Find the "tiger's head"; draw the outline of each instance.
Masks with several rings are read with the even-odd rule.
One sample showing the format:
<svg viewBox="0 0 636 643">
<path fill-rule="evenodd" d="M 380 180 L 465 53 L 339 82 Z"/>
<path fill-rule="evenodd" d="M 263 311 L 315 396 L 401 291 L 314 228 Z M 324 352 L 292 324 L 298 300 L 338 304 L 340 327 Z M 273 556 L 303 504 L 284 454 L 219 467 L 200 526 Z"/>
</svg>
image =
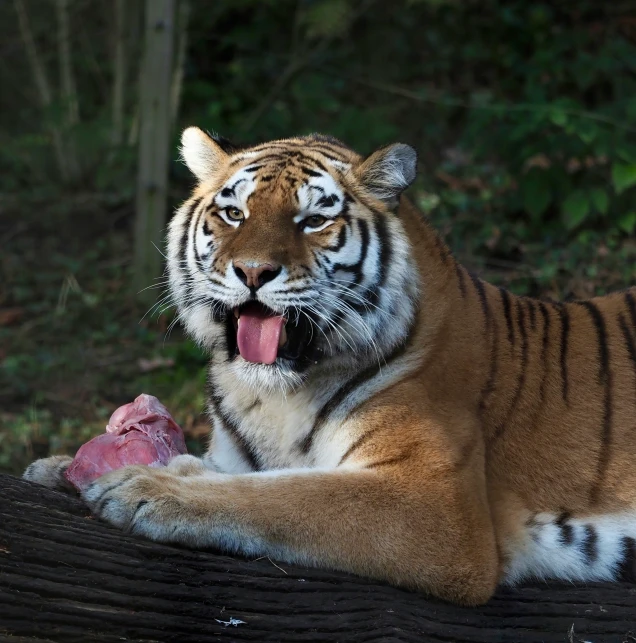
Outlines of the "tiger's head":
<svg viewBox="0 0 636 643">
<path fill-rule="evenodd" d="M 332 360 L 332 366 L 379 362 L 404 339 L 413 314 L 418 289 L 406 234 L 395 210 L 401 193 L 415 179 L 417 153 L 405 144 L 390 145 L 364 159 L 334 138 L 317 135 L 281 140 L 235 151 L 222 139 L 210 137 L 198 128 L 187 128 L 182 137 L 182 157 L 199 182 L 192 196 L 182 205 L 170 223 L 168 238 L 168 268 L 171 294 L 187 330 L 218 359 L 227 364 L 241 380 L 257 388 L 288 390 L 301 384 L 316 365 Z"/>
</svg>

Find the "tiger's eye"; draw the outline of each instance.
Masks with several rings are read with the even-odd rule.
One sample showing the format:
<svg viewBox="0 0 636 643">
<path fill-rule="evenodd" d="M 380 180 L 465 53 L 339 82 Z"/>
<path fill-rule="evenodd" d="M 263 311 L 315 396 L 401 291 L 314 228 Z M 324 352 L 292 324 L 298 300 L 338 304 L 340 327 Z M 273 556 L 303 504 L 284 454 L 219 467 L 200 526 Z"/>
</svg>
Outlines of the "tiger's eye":
<svg viewBox="0 0 636 643">
<path fill-rule="evenodd" d="M 321 215 L 313 215 L 306 218 L 304 221 L 305 226 L 311 228 L 315 228 L 319 227 L 327 221 L 327 218 Z"/>
<path fill-rule="evenodd" d="M 226 209 L 226 214 L 228 218 L 232 221 L 242 221 L 244 218 L 242 211 L 235 207 L 231 207 Z"/>
</svg>

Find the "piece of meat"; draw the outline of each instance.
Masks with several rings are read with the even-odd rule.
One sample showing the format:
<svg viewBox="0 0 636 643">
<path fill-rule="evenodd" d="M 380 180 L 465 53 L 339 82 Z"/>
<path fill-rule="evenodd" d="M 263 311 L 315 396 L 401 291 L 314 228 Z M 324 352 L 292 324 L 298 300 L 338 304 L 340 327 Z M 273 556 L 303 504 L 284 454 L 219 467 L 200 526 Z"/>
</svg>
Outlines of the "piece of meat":
<svg viewBox="0 0 636 643">
<path fill-rule="evenodd" d="M 186 447 L 182 431 L 164 406 L 154 396 L 141 394 L 133 402 L 118 408 L 112 415 L 106 428 L 107 432 L 94 438 L 80 447 L 73 461 L 65 473 L 65 477 L 77 490 L 82 490 L 98 477 L 110 471 L 134 464 L 140 464 L 157 467 L 166 465 L 174 456 L 186 453 Z"/>
</svg>

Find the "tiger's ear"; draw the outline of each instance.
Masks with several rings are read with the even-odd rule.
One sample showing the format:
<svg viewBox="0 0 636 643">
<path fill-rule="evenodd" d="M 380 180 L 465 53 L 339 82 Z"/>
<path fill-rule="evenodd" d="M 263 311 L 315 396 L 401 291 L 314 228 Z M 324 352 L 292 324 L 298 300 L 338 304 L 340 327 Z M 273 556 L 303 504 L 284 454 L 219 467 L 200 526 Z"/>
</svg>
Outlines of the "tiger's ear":
<svg viewBox="0 0 636 643">
<path fill-rule="evenodd" d="M 360 181 L 374 196 L 390 205 L 394 205 L 402 192 L 411 185 L 416 176 L 417 166 L 417 152 L 410 146 L 405 144 L 397 143 L 380 149 L 366 158 L 354 171 Z"/>
<path fill-rule="evenodd" d="M 181 155 L 190 171 L 201 181 L 209 179 L 214 172 L 229 158 L 225 139 L 216 140 L 197 127 L 187 127 L 181 137 Z"/>
</svg>

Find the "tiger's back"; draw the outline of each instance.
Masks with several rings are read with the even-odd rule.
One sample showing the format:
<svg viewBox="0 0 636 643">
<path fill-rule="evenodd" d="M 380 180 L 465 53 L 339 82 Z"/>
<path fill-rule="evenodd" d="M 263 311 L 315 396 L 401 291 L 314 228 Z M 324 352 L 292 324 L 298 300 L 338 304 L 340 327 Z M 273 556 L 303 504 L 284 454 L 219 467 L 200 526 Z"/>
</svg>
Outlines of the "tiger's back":
<svg viewBox="0 0 636 643">
<path fill-rule="evenodd" d="M 519 296 L 482 281 L 458 264 L 444 245 L 435 237 L 427 244 L 415 245 L 415 253 L 425 274 L 439 274 L 439 284 L 424 291 L 422 310 L 429 310 L 444 297 L 448 303 L 423 374 L 427 404 L 462 407 L 477 418 L 482 431 L 491 510 L 502 555 L 503 576 L 512 582 L 528 576 L 597 580 L 636 575 L 636 331 L 636 287 L 588 300 L 564 303 Z M 420 235 L 419 213 L 406 202 L 400 212 L 415 219 L 413 236 Z M 439 272 L 432 271 L 431 256 L 444 268 Z"/>
</svg>

